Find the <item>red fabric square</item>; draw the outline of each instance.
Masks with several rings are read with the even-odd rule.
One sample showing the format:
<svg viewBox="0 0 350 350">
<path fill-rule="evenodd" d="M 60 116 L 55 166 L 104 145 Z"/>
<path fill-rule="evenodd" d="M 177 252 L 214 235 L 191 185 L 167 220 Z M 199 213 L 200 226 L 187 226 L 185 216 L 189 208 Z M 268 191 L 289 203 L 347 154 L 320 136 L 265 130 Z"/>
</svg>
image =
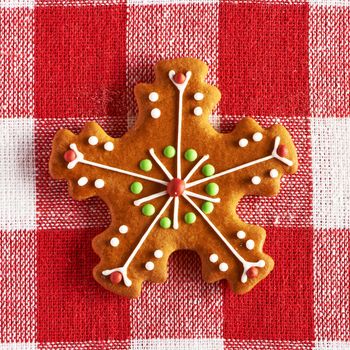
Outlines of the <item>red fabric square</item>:
<svg viewBox="0 0 350 350">
<path fill-rule="evenodd" d="M 257 115 L 309 115 L 308 49 L 308 5 L 278 5 L 222 3 L 220 7 L 219 24 L 219 86 L 222 94 L 221 109 L 221 114 L 242 115 L 252 114 Z"/>
<path fill-rule="evenodd" d="M 98 257 L 94 253 L 91 247 L 91 239 L 101 231 L 99 230 L 38 230 L 38 256 L 37 273 L 38 307 L 37 314 L 38 342 L 47 342 L 97 340 L 119 340 L 128 338 L 130 331 L 129 301 L 102 288 L 92 277 L 92 269 L 98 261 Z"/>
<path fill-rule="evenodd" d="M 313 232 L 311 228 L 273 228 L 267 228 L 267 238 L 263 249 L 275 260 L 275 268 L 267 278 L 261 282 L 250 292 L 242 296 L 234 295 L 227 286 L 224 292 L 224 336 L 227 340 L 231 338 L 240 339 L 295 340 L 314 340 L 313 321 L 313 257 L 312 252 Z"/>
<path fill-rule="evenodd" d="M 125 48 L 126 34 L 126 5 L 120 4 L 116 6 L 50 7 L 35 7 L 35 114 L 37 118 L 61 117 L 89 115 L 99 116 L 116 115 L 125 120 L 125 130 L 126 128 L 125 86 L 126 56 Z"/>
</svg>

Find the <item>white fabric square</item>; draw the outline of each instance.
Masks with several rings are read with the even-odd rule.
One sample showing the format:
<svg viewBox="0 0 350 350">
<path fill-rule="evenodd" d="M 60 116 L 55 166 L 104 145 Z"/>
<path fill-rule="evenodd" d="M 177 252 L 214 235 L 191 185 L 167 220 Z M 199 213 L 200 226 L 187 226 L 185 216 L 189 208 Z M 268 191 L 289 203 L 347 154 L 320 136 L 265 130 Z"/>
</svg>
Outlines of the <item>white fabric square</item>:
<svg viewBox="0 0 350 350">
<path fill-rule="evenodd" d="M 163 4 L 167 5 L 172 4 L 208 4 L 219 3 L 219 0 L 127 0 L 128 5 L 152 5 Z"/>
<path fill-rule="evenodd" d="M 36 343 L 0 343 L 0 350 L 34 350 L 38 349 L 38 347 Z"/>
<path fill-rule="evenodd" d="M 325 341 L 323 342 L 316 342 L 315 345 L 315 350 L 349 350 L 350 348 L 350 342 L 345 342 L 329 341 Z"/>
<path fill-rule="evenodd" d="M 177 349 L 186 350 L 224 350 L 224 339 L 136 339 L 131 341 L 131 350 L 179 350 Z"/>
<path fill-rule="evenodd" d="M 313 5 L 328 6 L 350 6 L 350 1 L 348 0 L 309 0 L 309 3 Z"/>
<path fill-rule="evenodd" d="M 350 118 L 316 118 L 311 120 L 312 156 L 313 186 L 313 220 L 315 228 L 350 228 L 350 159 L 349 155 L 350 143 Z"/>
<path fill-rule="evenodd" d="M 34 8 L 35 0 L 0 0 L 0 8 Z"/>
<path fill-rule="evenodd" d="M 34 151 L 34 121 L 29 118 L 16 118 L 12 119 L 0 119 L 0 230 L 32 229 L 35 228 L 36 210 L 35 197 L 36 199 L 35 176 Z"/>
</svg>

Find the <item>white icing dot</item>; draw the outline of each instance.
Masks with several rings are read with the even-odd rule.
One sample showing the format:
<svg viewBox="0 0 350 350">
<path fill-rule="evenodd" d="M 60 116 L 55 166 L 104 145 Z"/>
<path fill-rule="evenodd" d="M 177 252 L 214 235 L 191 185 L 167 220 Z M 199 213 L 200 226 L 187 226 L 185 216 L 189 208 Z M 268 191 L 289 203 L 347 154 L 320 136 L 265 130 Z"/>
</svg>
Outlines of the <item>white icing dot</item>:
<svg viewBox="0 0 350 350">
<path fill-rule="evenodd" d="M 113 151 L 114 147 L 114 144 L 111 142 L 109 141 L 104 144 L 104 149 L 107 151 Z"/>
<path fill-rule="evenodd" d="M 95 180 L 94 184 L 96 188 L 100 189 L 104 187 L 105 183 L 104 180 L 100 179 L 96 179 L 98 180 Z"/>
<path fill-rule="evenodd" d="M 159 96 L 157 92 L 151 92 L 149 95 L 149 100 L 152 102 L 156 102 L 158 100 Z"/>
<path fill-rule="evenodd" d="M 224 262 L 222 263 L 220 263 L 219 268 L 220 271 L 225 272 L 228 270 L 228 264 Z"/>
<path fill-rule="evenodd" d="M 243 138 L 239 140 L 239 146 L 243 148 L 247 146 L 248 144 L 248 140 L 244 138 Z"/>
<path fill-rule="evenodd" d="M 95 136 L 90 136 L 88 140 L 88 143 L 91 145 L 97 145 L 98 141 L 98 138 Z"/>
<path fill-rule="evenodd" d="M 119 228 L 119 232 L 122 234 L 126 234 L 128 231 L 128 226 L 124 225 L 121 225 Z"/>
<path fill-rule="evenodd" d="M 277 178 L 278 176 L 278 171 L 275 169 L 271 169 L 270 172 L 270 177 L 273 178 Z"/>
<path fill-rule="evenodd" d="M 261 178 L 258 176 L 254 176 L 251 180 L 251 182 L 255 185 L 259 185 L 261 182 Z"/>
<path fill-rule="evenodd" d="M 193 112 L 195 112 L 193 113 L 197 116 L 201 116 L 203 112 L 202 108 L 200 107 L 195 107 Z"/>
<path fill-rule="evenodd" d="M 213 263 L 216 263 L 218 260 L 219 259 L 217 254 L 211 254 L 209 258 L 209 261 Z"/>
<path fill-rule="evenodd" d="M 88 182 L 88 178 L 86 177 L 82 177 L 78 179 L 78 184 L 79 186 L 83 186 L 87 184 Z"/>
<path fill-rule="evenodd" d="M 151 114 L 152 118 L 156 119 L 160 117 L 161 113 L 160 109 L 156 108 L 155 108 L 151 110 Z"/>
<path fill-rule="evenodd" d="M 197 101 L 199 101 L 203 100 L 204 96 L 204 94 L 200 92 L 196 92 L 194 95 L 194 99 Z"/>
<path fill-rule="evenodd" d="M 250 240 L 247 240 L 246 244 L 246 248 L 249 250 L 252 250 L 254 248 L 255 244 L 255 243 L 252 239 L 248 239 Z"/>
<path fill-rule="evenodd" d="M 246 233 L 243 231 L 241 230 L 237 232 L 237 237 L 240 239 L 244 239 L 246 237 Z"/>
<path fill-rule="evenodd" d="M 154 269 L 154 263 L 152 261 L 148 261 L 145 265 L 146 270 L 151 271 Z"/>
<path fill-rule="evenodd" d="M 263 136 L 261 132 L 257 132 L 255 133 L 254 133 L 252 137 L 255 142 L 258 142 L 262 140 L 263 138 Z"/>
<path fill-rule="evenodd" d="M 154 256 L 158 259 L 162 258 L 163 256 L 163 251 L 158 249 L 158 251 L 157 249 L 154 253 Z"/>
<path fill-rule="evenodd" d="M 119 244 L 119 239 L 117 237 L 113 237 L 112 239 L 111 237 L 110 244 L 112 247 L 117 247 Z"/>
<path fill-rule="evenodd" d="M 259 260 L 258 263 L 258 267 L 264 267 L 266 263 L 265 262 L 264 260 Z"/>
</svg>

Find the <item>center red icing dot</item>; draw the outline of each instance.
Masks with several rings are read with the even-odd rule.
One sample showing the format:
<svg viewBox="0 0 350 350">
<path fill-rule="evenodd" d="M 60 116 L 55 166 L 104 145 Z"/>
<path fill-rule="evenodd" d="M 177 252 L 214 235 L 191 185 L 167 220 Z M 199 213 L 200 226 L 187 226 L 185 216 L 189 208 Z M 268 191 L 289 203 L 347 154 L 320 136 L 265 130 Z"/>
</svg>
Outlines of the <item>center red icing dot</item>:
<svg viewBox="0 0 350 350">
<path fill-rule="evenodd" d="M 167 186 L 167 191 L 170 197 L 176 197 L 181 196 L 185 189 L 185 183 L 183 180 L 176 178 L 175 178 L 169 182 Z"/>
<path fill-rule="evenodd" d="M 65 152 L 64 157 L 64 158 L 66 162 L 70 162 L 76 159 L 76 157 L 77 157 L 75 152 L 73 150 L 69 150 Z"/>
<path fill-rule="evenodd" d="M 282 157 L 286 157 L 288 154 L 288 149 L 286 145 L 281 144 L 277 149 L 277 154 Z"/>
<path fill-rule="evenodd" d="M 176 83 L 178 84 L 182 84 L 184 83 L 186 78 L 184 74 L 179 72 L 175 74 L 174 78 L 173 78 Z"/>
</svg>

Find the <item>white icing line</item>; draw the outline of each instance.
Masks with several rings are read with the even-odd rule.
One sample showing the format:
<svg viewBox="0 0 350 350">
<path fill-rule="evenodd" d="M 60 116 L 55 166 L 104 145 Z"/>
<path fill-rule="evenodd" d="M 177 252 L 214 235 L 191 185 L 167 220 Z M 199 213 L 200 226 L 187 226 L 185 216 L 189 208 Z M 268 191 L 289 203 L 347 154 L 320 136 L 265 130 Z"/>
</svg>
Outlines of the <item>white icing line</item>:
<svg viewBox="0 0 350 350">
<path fill-rule="evenodd" d="M 174 178 L 173 177 L 172 175 L 160 160 L 155 153 L 154 149 L 152 147 L 149 151 L 152 157 L 158 165 L 163 171 L 170 181 Z"/>
<path fill-rule="evenodd" d="M 175 71 L 171 70 L 169 73 L 169 77 L 173 84 L 175 85 L 179 92 L 178 113 L 178 124 L 177 145 L 177 178 L 181 179 L 181 140 L 182 126 L 182 122 L 183 94 L 185 90 L 189 80 L 192 74 L 191 71 L 187 71 L 185 81 L 181 84 L 177 84 L 173 79 L 175 75 Z"/>
<path fill-rule="evenodd" d="M 281 157 L 277 154 L 277 149 L 280 142 L 280 138 L 278 135 L 275 139 L 275 141 L 274 148 L 271 155 L 261 158 L 252 161 L 224 171 L 220 172 L 209 177 L 206 177 L 190 183 L 186 184 L 186 188 L 189 188 L 197 185 L 204 182 L 209 181 L 218 177 L 220 177 L 237 171 L 246 168 L 275 158 L 279 160 L 285 164 L 291 166 L 293 165 L 293 162 L 287 158 Z"/>
<path fill-rule="evenodd" d="M 186 190 L 183 192 L 188 195 L 190 197 L 192 197 L 200 199 L 211 202 L 216 203 L 218 203 L 222 200 L 219 198 L 213 198 L 203 195 L 199 194 Z"/>
<path fill-rule="evenodd" d="M 289 166 L 292 166 L 293 164 L 294 163 L 290 160 L 286 158 L 282 157 L 277 154 L 277 150 L 280 143 L 280 138 L 278 135 L 275 139 L 274 150 L 273 148 L 272 155 L 273 157 L 279 160 L 285 164 Z"/>
<path fill-rule="evenodd" d="M 175 197 L 174 204 L 173 221 L 173 227 L 174 229 L 178 229 L 179 227 L 178 219 L 179 205 L 179 197 Z"/>
<path fill-rule="evenodd" d="M 143 235 L 138 243 L 132 252 L 123 266 L 112 269 L 110 269 L 102 271 L 103 276 L 108 276 L 112 273 L 116 271 L 120 272 L 122 274 L 124 282 L 127 287 L 129 287 L 132 285 L 132 281 L 128 278 L 127 274 L 127 270 L 130 264 L 137 253 L 141 247 L 155 225 L 156 223 L 167 208 L 173 199 L 173 197 L 169 197 L 167 201 L 159 212 L 146 231 Z"/>
<path fill-rule="evenodd" d="M 69 145 L 70 149 L 71 149 L 75 152 L 76 156 L 76 158 L 72 161 L 67 164 L 67 168 L 69 169 L 73 169 L 76 165 L 84 159 L 84 155 L 79 151 L 75 143 Z"/>
<path fill-rule="evenodd" d="M 265 157 L 252 161 L 230 169 L 220 172 L 209 177 L 206 177 L 193 182 L 187 184 L 185 188 L 189 188 L 197 185 L 204 182 L 212 180 L 212 179 L 226 175 L 251 166 L 273 159 L 273 157 L 274 156 L 270 155 Z"/>
<path fill-rule="evenodd" d="M 209 155 L 204 155 L 196 164 L 190 171 L 187 175 L 184 180 L 185 183 L 189 180 L 194 173 L 205 161 L 209 159 Z"/>
<path fill-rule="evenodd" d="M 156 193 L 140 199 L 134 201 L 134 205 L 137 206 L 138 206 L 143 203 L 154 199 L 159 197 L 167 195 L 167 191 L 163 191 Z"/>
<path fill-rule="evenodd" d="M 206 215 L 186 194 L 183 194 L 183 196 L 197 211 L 209 225 L 232 253 L 242 264 L 243 266 L 243 272 L 241 278 L 241 282 L 244 283 L 247 281 L 247 277 L 246 273 L 249 269 L 250 268 L 255 266 L 260 267 L 261 267 L 265 266 L 265 262 L 262 260 L 257 261 L 259 262 L 249 262 L 244 259 L 235 249 L 225 237 L 219 230 Z"/>
<path fill-rule="evenodd" d="M 114 167 L 91 161 L 84 159 L 84 155 L 80 152 L 78 150 L 76 144 L 71 144 L 70 147 L 73 151 L 74 150 L 77 156 L 74 160 L 67 165 L 68 169 L 73 169 L 76 165 L 76 164 L 80 163 L 107 170 L 139 178 L 149 181 L 159 183 L 166 186 L 168 182 L 158 179 L 150 177 L 140 174 L 129 171 Z"/>
</svg>

